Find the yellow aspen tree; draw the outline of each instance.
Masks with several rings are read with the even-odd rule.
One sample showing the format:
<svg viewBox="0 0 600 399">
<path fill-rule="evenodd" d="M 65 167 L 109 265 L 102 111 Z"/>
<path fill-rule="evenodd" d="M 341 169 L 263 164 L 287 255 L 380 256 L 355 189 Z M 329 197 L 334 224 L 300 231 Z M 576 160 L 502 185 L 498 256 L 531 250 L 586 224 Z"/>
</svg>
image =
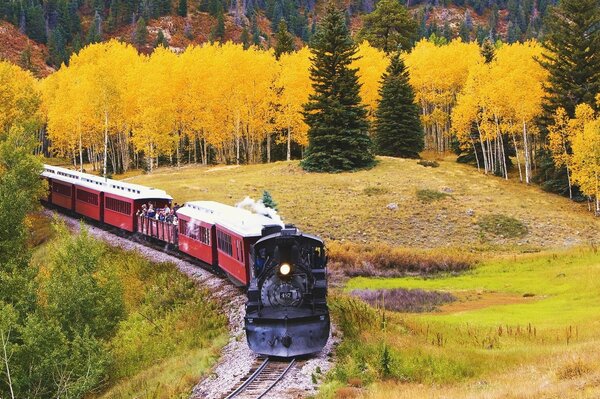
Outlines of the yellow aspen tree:
<svg viewBox="0 0 600 399">
<path fill-rule="evenodd" d="M 280 106 L 278 110 L 277 121 L 278 127 L 286 129 L 287 155 L 287 160 L 291 160 L 291 144 L 292 140 L 302 146 L 307 145 L 308 141 L 307 133 L 309 127 L 304 123 L 304 118 L 302 114 L 303 106 L 308 100 L 309 96 L 312 92 L 312 87 L 309 70 L 311 64 L 310 57 L 310 50 L 305 47 L 296 52 L 281 55 L 279 62 L 280 68 L 280 73 L 277 80 L 277 86 L 280 91 L 278 98 Z"/>
</svg>

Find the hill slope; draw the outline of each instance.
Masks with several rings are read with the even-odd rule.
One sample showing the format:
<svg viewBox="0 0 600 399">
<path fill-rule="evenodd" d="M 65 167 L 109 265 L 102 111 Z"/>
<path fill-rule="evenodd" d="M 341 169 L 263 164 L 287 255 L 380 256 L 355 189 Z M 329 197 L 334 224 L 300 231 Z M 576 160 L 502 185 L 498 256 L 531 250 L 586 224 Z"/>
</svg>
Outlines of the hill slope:
<svg viewBox="0 0 600 399">
<path fill-rule="evenodd" d="M 597 242 L 597 233 L 600 222 L 589 213 L 586 206 L 552 194 L 545 193 L 539 188 L 480 174 L 472 167 L 442 160 L 438 168 L 423 167 L 414 160 L 387 158 L 380 158 L 380 164 L 372 170 L 353 173 L 327 174 L 309 174 L 302 171 L 296 162 L 282 162 L 265 165 L 214 167 L 187 167 L 179 169 L 159 169 L 155 174 L 132 177 L 129 181 L 167 190 L 179 202 L 194 200 L 214 200 L 233 205 L 248 195 L 256 199 L 261 198 L 263 190 L 268 190 L 279 205 L 280 213 L 286 222 L 294 223 L 304 230 L 321 235 L 324 239 L 360 242 L 383 242 L 395 245 L 428 248 L 451 246 L 460 247 L 478 247 L 490 245 L 519 246 L 526 248 L 561 247 Z M 512 217 L 523 223 L 527 231 L 522 237 L 518 232 L 511 236 L 511 228 L 494 233 L 496 219 L 482 223 L 490 214 Z M 387 206 L 392 203 L 398 204 L 398 210 L 390 210 Z"/>
</svg>

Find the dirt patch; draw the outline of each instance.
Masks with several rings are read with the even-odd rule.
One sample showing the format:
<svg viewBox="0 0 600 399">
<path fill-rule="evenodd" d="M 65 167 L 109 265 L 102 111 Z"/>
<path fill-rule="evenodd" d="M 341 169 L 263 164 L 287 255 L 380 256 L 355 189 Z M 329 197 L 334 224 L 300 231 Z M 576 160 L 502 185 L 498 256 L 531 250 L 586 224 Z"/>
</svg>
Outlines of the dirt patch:
<svg viewBox="0 0 600 399">
<path fill-rule="evenodd" d="M 511 293 L 492 292 L 480 291 L 461 291 L 452 293 L 457 299 L 456 301 L 440 306 L 434 314 L 450 314 L 464 312 L 481 309 L 494 306 L 510 305 L 514 304 L 527 303 L 541 299 L 540 297 L 531 296 L 527 296 Z"/>
</svg>

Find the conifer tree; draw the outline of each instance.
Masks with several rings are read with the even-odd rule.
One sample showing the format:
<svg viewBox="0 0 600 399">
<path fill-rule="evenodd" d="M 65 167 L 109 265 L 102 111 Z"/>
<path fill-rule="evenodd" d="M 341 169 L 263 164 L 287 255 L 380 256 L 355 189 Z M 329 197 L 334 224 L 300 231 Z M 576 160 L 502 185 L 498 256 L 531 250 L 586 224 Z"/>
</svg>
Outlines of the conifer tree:
<svg viewBox="0 0 600 399">
<path fill-rule="evenodd" d="M 157 34 L 157 36 L 154 43 L 154 48 L 159 48 L 157 47 L 161 46 L 165 48 L 169 48 L 169 44 L 164 34 L 162 29 L 160 29 Z"/>
<path fill-rule="evenodd" d="M 138 48 L 142 47 L 147 43 L 148 33 L 147 27 L 144 18 L 139 18 L 136 25 L 135 36 L 135 43 Z"/>
<path fill-rule="evenodd" d="M 399 54 L 395 53 L 392 57 L 390 64 L 382 77 L 381 87 L 379 91 L 381 98 L 376 114 L 374 139 L 376 146 L 377 154 L 384 155 L 411 158 L 417 158 L 424 147 L 424 135 L 419 116 L 419 109 L 414 100 L 414 94 L 409 82 L 408 72 Z"/>
<path fill-rule="evenodd" d="M 276 45 L 274 51 L 277 60 L 283 53 L 289 53 L 295 50 L 294 45 L 293 36 L 288 32 L 288 28 L 286 23 L 284 19 L 281 19 L 278 26 L 278 32 L 276 36 Z"/>
<path fill-rule="evenodd" d="M 368 129 L 367 112 L 360 100 L 357 70 L 350 67 L 358 49 L 350 36 L 343 13 L 330 4 L 313 40 L 310 74 L 314 91 L 304 109 L 305 122 L 309 127 L 309 143 L 306 153 L 306 157 L 302 162 L 302 167 L 309 171 L 336 172 L 370 167 L 375 163 L 371 148 L 371 141 L 367 133 Z"/>
<path fill-rule="evenodd" d="M 483 57 L 486 64 L 488 64 L 492 62 L 495 58 L 495 49 L 494 45 L 490 39 L 489 38 L 484 40 L 481 46 L 480 51 L 480 52 Z"/>
<path fill-rule="evenodd" d="M 183 17 L 187 17 L 188 9 L 187 0 L 179 0 L 178 13 L 179 15 Z"/>
<path fill-rule="evenodd" d="M 265 207 L 277 210 L 277 204 L 273 199 L 271 195 L 268 191 L 264 190 L 262 198 L 262 202 Z"/>
<path fill-rule="evenodd" d="M 595 106 L 594 98 L 600 91 L 600 27 L 600 8 L 597 0 L 563 0 L 550 12 L 545 21 L 545 40 L 542 45 L 546 50 L 538 62 L 549 72 L 548 83 L 545 87 L 546 96 L 542 105 L 544 111 L 540 121 L 542 136 L 546 136 L 548 129 L 554 122 L 553 117 L 561 106 L 570 118 L 574 117 L 576 106 L 583 103 Z M 568 176 L 565 167 L 556 168 L 548 151 L 543 150 L 538 154 L 540 161 L 537 178 L 545 189 L 565 195 L 568 193 Z"/>
<path fill-rule="evenodd" d="M 377 3 L 376 10 L 364 17 L 364 28 L 359 32 L 359 37 L 368 41 L 372 45 L 383 50 L 387 53 L 394 51 L 400 46 L 404 49 L 410 48 L 412 41 L 416 38 L 417 28 L 417 24 L 408 11 L 408 9 L 396 0 L 382 0 Z"/>
</svg>

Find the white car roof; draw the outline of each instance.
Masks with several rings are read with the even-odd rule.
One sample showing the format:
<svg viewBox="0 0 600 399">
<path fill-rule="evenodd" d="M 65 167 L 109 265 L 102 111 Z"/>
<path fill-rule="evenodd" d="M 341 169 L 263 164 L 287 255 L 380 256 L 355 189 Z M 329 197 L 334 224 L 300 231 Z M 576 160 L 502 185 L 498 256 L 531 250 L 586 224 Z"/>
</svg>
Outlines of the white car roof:
<svg viewBox="0 0 600 399">
<path fill-rule="evenodd" d="M 187 203 L 176 212 L 189 218 L 212 224 L 217 224 L 243 237 L 252 237 L 261 236 L 263 227 L 270 225 L 277 225 L 284 227 L 282 223 L 264 215 L 253 213 L 245 209 L 227 205 L 213 201 L 192 201 Z"/>
<path fill-rule="evenodd" d="M 101 177 L 56 166 L 44 165 L 44 169 L 42 176 L 88 188 L 95 190 L 136 200 L 139 199 L 162 199 L 170 200 L 174 199 L 163 190 L 153 188 L 144 186 Z"/>
</svg>

